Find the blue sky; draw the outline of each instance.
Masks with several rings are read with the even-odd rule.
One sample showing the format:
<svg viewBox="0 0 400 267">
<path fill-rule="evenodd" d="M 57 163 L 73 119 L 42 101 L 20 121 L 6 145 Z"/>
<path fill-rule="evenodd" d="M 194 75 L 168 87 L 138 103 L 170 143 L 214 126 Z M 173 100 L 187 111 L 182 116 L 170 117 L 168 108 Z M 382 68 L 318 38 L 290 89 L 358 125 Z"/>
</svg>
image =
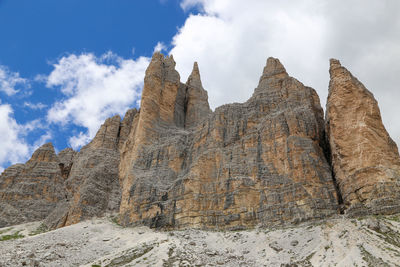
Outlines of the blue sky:
<svg viewBox="0 0 400 267">
<path fill-rule="evenodd" d="M 179 1 L 161 1 L 157 0 L 141 1 L 120 0 L 116 1 L 104 0 L 39 0 L 35 1 L 27 0 L 0 0 L 0 64 L 10 75 L 17 74 L 21 81 L 16 83 L 14 89 L 18 93 L 10 94 L 0 90 L 0 97 L 1 103 L 11 105 L 13 112 L 12 116 L 18 124 L 25 125 L 40 118 L 42 126 L 34 125 L 35 129 L 25 130 L 26 134 L 24 138 L 27 144 L 32 145 L 42 137 L 49 133 L 46 141 L 52 141 L 58 150 L 69 146 L 69 139 L 72 133 L 86 130 L 82 126 L 71 123 L 64 125 L 46 122 L 44 118 L 52 104 L 66 96 L 59 90 L 60 86 L 49 87 L 41 76 L 46 76 L 54 70 L 54 66 L 61 58 L 86 53 L 91 53 L 98 57 L 110 51 L 114 54 L 124 59 L 136 59 L 141 56 L 151 57 L 155 46 L 160 42 L 168 44 L 188 15 L 180 6 Z M 0 165 L 5 167 L 12 162 L 2 161 Z M 117 64 L 111 61 L 104 64 Z M 133 102 L 130 106 L 134 107 L 137 103 Z"/>
<path fill-rule="evenodd" d="M 344 5 L 338 5 L 336 0 L 281 0 L 141 0 L 0 0 L 0 171 L 12 164 L 26 161 L 37 147 L 46 142 L 52 142 L 58 151 L 70 146 L 77 150 L 92 138 L 103 121 L 114 114 L 123 115 L 128 108 L 138 106 L 145 70 L 154 51 L 159 49 L 165 54 L 173 54 L 182 82 L 186 81 L 194 61 L 198 61 L 204 87 L 208 92 L 210 105 L 213 109 L 222 104 L 247 101 L 256 86 L 267 56 L 279 57 L 291 76 L 316 89 L 324 108 L 329 80 L 328 66 L 329 58 L 333 57 L 338 59 L 371 90 L 379 102 L 385 125 L 394 140 L 399 143 L 400 137 L 398 74 L 400 70 L 400 29 L 400 0 L 346 0 Z"/>
</svg>

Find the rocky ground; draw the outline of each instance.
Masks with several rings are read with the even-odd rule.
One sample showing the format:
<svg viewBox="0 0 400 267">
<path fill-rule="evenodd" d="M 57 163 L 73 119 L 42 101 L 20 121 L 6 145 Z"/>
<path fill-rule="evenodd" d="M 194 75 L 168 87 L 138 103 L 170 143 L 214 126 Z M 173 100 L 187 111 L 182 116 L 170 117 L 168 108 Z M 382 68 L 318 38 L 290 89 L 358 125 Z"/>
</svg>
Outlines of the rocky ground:
<svg viewBox="0 0 400 267">
<path fill-rule="evenodd" d="M 359 219 L 338 218 L 327 221 L 274 230 L 262 229 L 255 229 L 243 231 L 220 231 L 188 230 L 164 232 L 142 227 L 124 228 L 116 224 L 111 217 L 90 220 L 52 231 L 45 232 L 40 222 L 31 223 L 0 229 L 0 266 L 82 266 L 95 267 L 102 266 L 399 266 L 400 258 L 400 216 L 386 216 L 384 217 L 367 217 Z"/>
</svg>

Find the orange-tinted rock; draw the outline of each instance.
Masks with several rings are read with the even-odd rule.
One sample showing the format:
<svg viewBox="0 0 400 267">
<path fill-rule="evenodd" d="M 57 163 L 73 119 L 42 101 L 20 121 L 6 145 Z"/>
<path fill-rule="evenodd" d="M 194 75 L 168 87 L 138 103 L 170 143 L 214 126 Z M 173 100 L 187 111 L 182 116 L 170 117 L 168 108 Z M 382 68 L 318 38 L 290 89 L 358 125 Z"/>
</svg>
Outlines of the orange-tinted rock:
<svg viewBox="0 0 400 267">
<path fill-rule="evenodd" d="M 244 228 L 258 225 L 267 226 L 325 218 L 339 212 L 338 203 L 343 200 L 346 213 L 351 215 L 391 213 L 400 212 L 400 161 L 397 147 L 384 128 L 376 101 L 371 93 L 336 60 L 331 61 L 331 79 L 325 124 L 318 96 L 315 91 L 288 75 L 283 65 L 276 58 L 269 58 L 253 95 L 246 103 L 222 105 L 213 112 L 209 108 L 207 92 L 203 88 L 196 62 L 186 84 L 181 82 L 172 57 L 155 53 L 146 72 L 140 110 L 128 110 L 123 120 L 117 115 L 106 120 L 92 141 L 78 152 L 68 148 L 56 155 L 51 144 L 42 145 L 26 164 L 16 164 L 6 169 L 0 177 L 0 226 L 42 219 L 49 228 L 60 227 L 109 212 L 119 211 L 122 224 L 144 224 L 153 227 L 178 228 L 190 227 L 205 228 Z"/>
<path fill-rule="evenodd" d="M 400 212 L 400 159 L 396 144 L 390 137 L 384 127 L 377 102 L 372 93 L 365 88 L 347 69 L 341 66 L 339 61 L 332 59 L 330 63 L 330 75 L 329 94 L 327 103 L 326 128 L 331 149 L 331 160 L 336 179 L 342 195 L 345 207 L 347 208 L 346 213 L 353 215 L 368 214 L 384 214 Z"/>
<path fill-rule="evenodd" d="M 196 125 L 204 120 L 211 112 L 208 101 L 208 96 L 207 92 L 203 87 L 201 81 L 200 74 L 197 62 L 195 62 L 193 68 L 192 72 L 189 77 L 186 83 L 187 87 L 186 95 L 185 108 L 185 129 Z"/>
<path fill-rule="evenodd" d="M 316 92 L 290 77 L 277 59 L 270 58 L 254 94 L 246 103 L 225 105 L 206 116 L 200 116 L 197 127 L 185 127 L 172 119 L 172 113 L 164 112 L 170 116 L 162 116 L 158 106 L 168 101 L 169 107 L 188 118 L 189 107 L 181 105 L 182 95 L 176 80 L 168 87 L 168 73 L 175 73 L 169 64 L 170 58 L 160 58 L 157 54 L 146 73 L 141 109 L 137 116 L 137 123 L 133 123 L 131 133 L 123 149 L 120 167 L 120 177 L 122 186 L 121 221 L 125 224 L 143 223 L 155 227 L 193 227 L 228 228 L 280 224 L 327 217 L 337 212 L 337 201 L 330 168 L 323 153 L 324 139 L 324 129 L 323 112 Z M 186 87 L 202 90 L 196 65 Z M 195 108 L 190 118 L 201 115 Z M 208 100 L 202 93 L 201 104 Z M 192 95 L 186 91 L 185 99 Z M 151 95 L 151 102 L 146 95 Z"/>
</svg>

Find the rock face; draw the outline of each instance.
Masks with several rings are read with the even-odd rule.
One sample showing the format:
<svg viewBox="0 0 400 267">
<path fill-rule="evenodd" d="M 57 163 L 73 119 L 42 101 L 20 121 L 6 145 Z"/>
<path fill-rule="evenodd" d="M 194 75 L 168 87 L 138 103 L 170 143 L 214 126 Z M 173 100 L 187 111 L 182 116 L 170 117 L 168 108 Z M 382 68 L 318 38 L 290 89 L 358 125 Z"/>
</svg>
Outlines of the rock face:
<svg viewBox="0 0 400 267">
<path fill-rule="evenodd" d="M 125 225 L 142 224 L 157 228 L 208 228 L 231 229 L 288 224 L 329 217 L 342 211 L 350 215 L 400 213 L 400 160 L 397 148 L 382 124 L 378 106 L 372 94 L 336 60 L 331 60 L 329 94 L 325 121 L 318 95 L 313 89 L 290 77 L 278 59 L 269 58 L 251 98 L 244 103 L 224 105 L 211 112 L 208 102 L 208 96 L 202 85 L 198 64 L 194 63 L 193 70 L 186 83 L 181 83 L 173 57 L 155 53 L 146 72 L 140 110 L 132 109 L 127 111 L 122 121 L 118 115 L 107 119 L 91 142 L 78 152 L 68 148 L 56 155 L 52 144 L 46 144 L 37 150 L 26 164 L 17 164 L 6 169 L 0 177 L 0 227 L 28 221 L 41 220 L 50 228 L 57 228 L 110 212 L 119 212 L 120 222 Z"/>
<path fill-rule="evenodd" d="M 344 204 L 347 209 L 346 213 L 353 215 L 368 214 L 383 214 L 400 212 L 400 160 L 397 146 L 388 134 L 383 125 L 378 105 L 373 95 L 345 68 L 341 66 L 339 61 L 332 59 L 330 63 L 330 75 L 329 94 L 327 104 L 326 125 L 331 151 L 331 160 L 336 179 L 343 198 Z"/>
<path fill-rule="evenodd" d="M 199 121 L 200 122 L 210 114 L 211 112 L 208 101 L 208 96 L 207 91 L 204 90 L 201 82 L 199 69 L 196 61 L 194 64 L 193 70 L 188 79 L 186 83 L 187 86 L 185 106 L 185 128 L 189 128 L 196 125 Z"/>
<path fill-rule="evenodd" d="M 31 159 L 25 164 L 16 164 L 6 169 L 0 176 L 0 227 L 31 221 L 40 220 L 44 219 L 54 208 L 59 201 L 65 199 L 64 179 L 60 170 L 60 164 L 64 164 L 57 156 L 51 143 L 47 143 L 36 150 L 33 154 Z"/>
<path fill-rule="evenodd" d="M 65 184 L 67 199 L 59 203 L 57 207 L 48 217 L 45 222 L 48 227 L 55 228 L 73 224 L 85 219 L 102 215 L 106 212 L 118 211 L 121 197 L 121 189 L 118 177 L 118 169 L 120 157 L 119 150 L 121 143 L 125 141 L 129 133 L 132 121 L 136 113 L 136 109 L 132 109 L 127 111 L 123 121 L 118 115 L 108 119 L 105 122 L 100 128 L 95 137 L 89 144 L 82 148 L 80 152 L 76 154 L 70 164 L 71 167 Z M 59 152 L 65 157 L 69 158 L 67 155 L 69 151 Z"/>
<path fill-rule="evenodd" d="M 316 92 L 290 77 L 277 59 L 270 58 L 253 96 L 244 104 L 231 104 L 220 107 L 213 113 L 209 112 L 206 93 L 202 89 L 197 63 L 187 84 L 181 84 L 172 58 L 156 54 L 147 70 L 139 116 L 123 149 L 120 168 L 120 178 L 122 182 L 122 200 L 120 210 L 121 221 L 125 224 L 141 223 L 154 227 L 190 227 L 229 228 L 253 226 L 257 224 L 268 225 L 327 217 L 337 212 L 337 200 L 330 167 L 323 154 L 324 138 L 324 127 L 323 112 Z"/>
</svg>

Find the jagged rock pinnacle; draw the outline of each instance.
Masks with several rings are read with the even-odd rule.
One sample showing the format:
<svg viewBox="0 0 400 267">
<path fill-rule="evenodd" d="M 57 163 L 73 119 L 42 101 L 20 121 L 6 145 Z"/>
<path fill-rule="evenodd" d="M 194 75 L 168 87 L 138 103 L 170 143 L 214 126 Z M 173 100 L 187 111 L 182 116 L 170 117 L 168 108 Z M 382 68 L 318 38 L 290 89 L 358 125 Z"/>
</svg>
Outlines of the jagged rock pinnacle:
<svg viewBox="0 0 400 267">
<path fill-rule="evenodd" d="M 202 85 L 199 68 L 197 62 L 194 62 L 192 73 L 190 75 L 186 84 L 188 88 L 186 95 L 186 105 L 185 124 L 185 128 L 191 127 L 203 121 L 211 112 L 208 101 L 208 95 L 206 90 L 204 90 Z"/>
<path fill-rule="evenodd" d="M 346 212 L 353 215 L 392 213 L 400 211 L 400 188 L 398 184 L 400 177 L 400 160 L 397 147 L 388 134 L 382 122 L 379 107 L 372 93 L 345 68 L 341 66 L 338 60 L 330 59 L 330 75 L 329 94 L 327 103 L 326 122 L 326 129 L 330 145 L 332 165 L 345 206 L 348 208 Z"/>
<path fill-rule="evenodd" d="M 200 228 L 233 229 L 296 223 L 309 220 L 324 219 L 336 214 L 342 198 L 349 214 L 378 214 L 400 212 L 400 160 L 396 146 L 383 127 L 378 106 L 372 94 L 335 59 L 330 62 L 331 77 L 327 107 L 326 125 L 318 96 L 314 90 L 288 75 L 278 58 L 268 58 L 259 83 L 252 97 L 247 102 L 223 105 L 212 112 L 209 107 L 207 93 L 203 88 L 198 64 L 194 63 L 192 72 L 186 84 L 180 82 L 173 57 L 155 52 L 146 71 L 140 110 L 129 110 L 122 121 L 118 115 L 106 120 L 91 143 L 77 152 L 66 150 L 56 155 L 51 144 L 41 146 L 26 164 L 16 164 L 6 169 L 0 176 L 0 226 L 47 218 L 44 223 L 50 227 L 60 227 L 118 210 L 120 223 L 125 225 L 144 224 L 151 227 L 172 229 L 193 227 Z"/>
<path fill-rule="evenodd" d="M 332 58 L 330 60 L 330 68 L 333 69 L 339 67 L 341 67 L 341 64 L 339 60 Z"/>
<path fill-rule="evenodd" d="M 186 83 L 189 86 L 191 86 L 195 88 L 203 88 L 202 85 L 200 74 L 197 62 L 194 62 L 193 69 Z"/>
<path fill-rule="evenodd" d="M 55 152 L 53 144 L 50 142 L 45 144 L 44 144 L 35 151 L 29 161 L 40 161 L 47 162 L 54 161 L 58 161 L 57 156 Z"/>
<path fill-rule="evenodd" d="M 273 76 L 281 77 L 285 77 L 288 76 L 286 70 L 282 64 L 277 58 L 269 57 L 267 60 L 266 66 L 264 68 L 263 73 L 260 79 L 260 81 Z"/>
</svg>

